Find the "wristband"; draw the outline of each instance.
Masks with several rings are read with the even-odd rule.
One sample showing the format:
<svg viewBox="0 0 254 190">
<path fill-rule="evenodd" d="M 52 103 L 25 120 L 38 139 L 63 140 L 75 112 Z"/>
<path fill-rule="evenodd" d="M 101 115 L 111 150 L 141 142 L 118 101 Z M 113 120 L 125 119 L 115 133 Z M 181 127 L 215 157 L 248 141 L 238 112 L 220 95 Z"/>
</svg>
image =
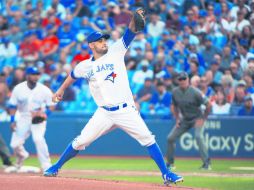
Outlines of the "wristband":
<svg viewBox="0 0 254 190">
<path fill-rule="evenodd" d="M 45 112 L 48 117 L 51 113 L 51 110 L 47 108 L 46 108 Z"/>
<path fill-rule="evenodd" d="M 15 115 L 11 115 L 10 118 L 10 122 L 13 123 L 15 122 Z"/>
</svg>

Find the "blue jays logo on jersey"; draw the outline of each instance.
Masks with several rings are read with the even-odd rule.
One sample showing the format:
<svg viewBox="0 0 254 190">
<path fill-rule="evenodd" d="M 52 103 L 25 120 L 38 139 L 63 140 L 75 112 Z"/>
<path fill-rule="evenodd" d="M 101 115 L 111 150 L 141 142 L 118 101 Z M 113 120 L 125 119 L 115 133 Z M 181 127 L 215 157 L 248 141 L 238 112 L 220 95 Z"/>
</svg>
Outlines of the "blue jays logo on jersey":
<svg viewBox="0 0 254 190">
<path fill-rule="evenodd" d="M 113 72 L 109 74 L 105 79 L 106 80 L 108 80 L 112 82 L 113 84 L 114 82 L 114 80 L 117 76 L 117 74 Z"/>
<path fill-rule="evenodd" d="M 85 79 L 88 81 L 90 81 L 91 77 L 92 77 L 96 74 L 94 73 L 99 73 L 105 71 L 113 71 L 114 69 L 114 65 L 112 64 L 101 64 L 103 65 L 98 65 L 95 70 L 92 69 L 86 73 Z"/>
</svg>

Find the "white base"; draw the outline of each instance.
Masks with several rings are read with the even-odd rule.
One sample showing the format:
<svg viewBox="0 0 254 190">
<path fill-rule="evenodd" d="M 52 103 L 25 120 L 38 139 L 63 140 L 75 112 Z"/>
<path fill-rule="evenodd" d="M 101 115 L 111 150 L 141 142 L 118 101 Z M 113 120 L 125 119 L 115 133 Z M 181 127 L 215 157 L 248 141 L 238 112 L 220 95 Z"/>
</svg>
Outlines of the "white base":
<svg viewBox="0 0 254 190">
<path fill-rule="evenodd" d="M 4 170 L 5 173 L 39 173 L 41 172 L 40 168 L 32 166 L 22 166 L 18 169 L 17 167 L 13 166 L 8 166 L 10 167 L 6 167 Z"/>
</svg>

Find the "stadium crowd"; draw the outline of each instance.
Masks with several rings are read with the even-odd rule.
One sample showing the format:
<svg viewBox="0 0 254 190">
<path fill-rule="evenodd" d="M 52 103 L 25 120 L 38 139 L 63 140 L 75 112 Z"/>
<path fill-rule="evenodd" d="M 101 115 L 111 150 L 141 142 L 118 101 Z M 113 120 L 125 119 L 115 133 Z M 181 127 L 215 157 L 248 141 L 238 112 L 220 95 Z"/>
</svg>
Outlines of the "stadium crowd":
<svg viewBox="0 0 254 190">
<path fill-rule="evenodd" d="M 85 38 L 92 30 L 100 30 L 110 33 L 109 45 L 121 37 L 131 18 L 131 11 L 141 6 L 145 8 L 148 14 L 145 32 L 137 35 L 125 57 L 126 65 L 131 86 L 137 105 L 144 116 L 154 114 L 170 117 L 171 91 L 177 84 L 177 74 L 182 71 L 186 71 L 189 75 L 191 84 L 201 90 L 205 96 L 209 97 L 212 104 L 212 115 L 254 115 L 253 103 L 254 99 L 254 0 L 148 0 L 42 0 L 23 1 L 16 0 L 0 1 L 0 121 L 7 117 L 6 108 L 11 91 L 15 85 L 25 80 L 25 68 L 30 65 L 37 66 L 41 72 L 40 82 L 46 84 L 55 92 L 76 64 L 90 57 L 90 52 Z M 77 112 L 92 113 L 97 108 L 88 91 L 88 83 L 84 80 L 78 80 L 65 92 L 64 101 L 59 104 L 57 109 L 67 112 Z"/>
</svg>

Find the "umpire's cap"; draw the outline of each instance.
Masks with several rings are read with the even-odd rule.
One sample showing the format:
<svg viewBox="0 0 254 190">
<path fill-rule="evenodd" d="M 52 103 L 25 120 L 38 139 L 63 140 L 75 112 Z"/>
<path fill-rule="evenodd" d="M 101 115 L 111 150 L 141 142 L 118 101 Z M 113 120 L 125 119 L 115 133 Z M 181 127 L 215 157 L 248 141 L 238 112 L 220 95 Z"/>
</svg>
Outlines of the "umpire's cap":
<svg viewBox="0 0 254 190">
<path fill-rule="evenodd" d="M 185 79 L 189 78 L 188 77 L 188 74 L 185 72 L 180 72 L 177 77 L 178 80 Z"/>
<path fill-rule="evenodd" d="M 110 37 L 110 35 L 108 34 L 104 34 L 98 31 L 94 31 L 96 32 L 92 32 L 92 33 L 88 35 L 87 40 L 88 44 L 89 43 L 95 42 L 101 39 L 102 38 L 109 39 Z"/>
<path fill-rule="evenodd" d="M 39 69 L 33 66 L 31 66 L 27 68 L 26 71 L 26 75 L 39 75 L 40 73 L 40 71 L 38 70 Z"/>
</svg>

